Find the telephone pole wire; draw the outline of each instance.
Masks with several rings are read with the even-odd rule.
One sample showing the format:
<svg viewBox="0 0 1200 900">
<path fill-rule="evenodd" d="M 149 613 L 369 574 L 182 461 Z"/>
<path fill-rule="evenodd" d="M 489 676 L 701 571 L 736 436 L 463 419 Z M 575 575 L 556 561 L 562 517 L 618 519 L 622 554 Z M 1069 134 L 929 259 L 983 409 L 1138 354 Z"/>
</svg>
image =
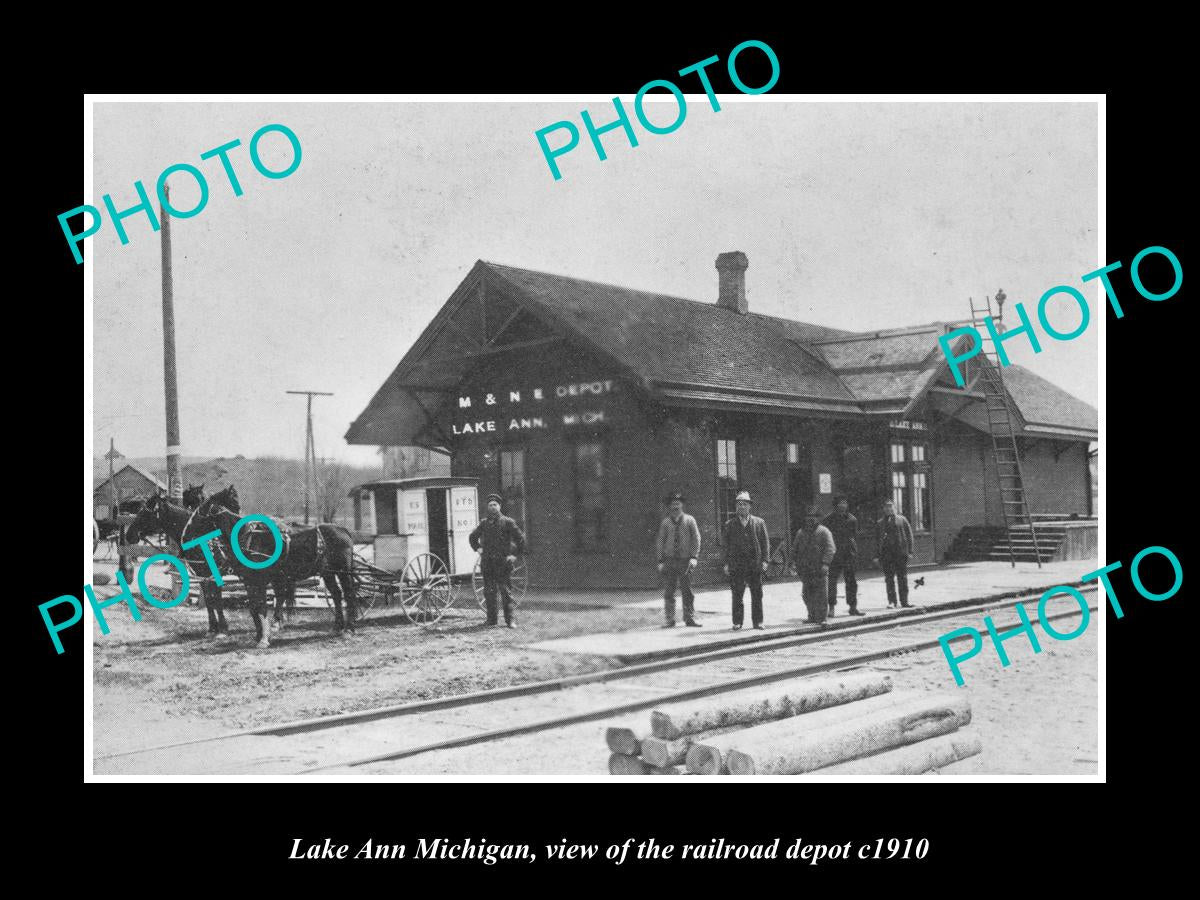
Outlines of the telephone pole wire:
<svg viewBox="0 0 1200 900">
<path fill-rule="evenodd" d="M 305 482 L 304 517 L 305 525 L 309 524 L 310 518 L 310 496 L 315 499 L 316 491 L 316 458 L 312 422 L 312 397 L 317 396 L 333 396 L 333 393 L 314 391 L 289 391 L 285 393 L 296 395 L 303 395 L 307 397 L 306 408 Z"/>
</svg>

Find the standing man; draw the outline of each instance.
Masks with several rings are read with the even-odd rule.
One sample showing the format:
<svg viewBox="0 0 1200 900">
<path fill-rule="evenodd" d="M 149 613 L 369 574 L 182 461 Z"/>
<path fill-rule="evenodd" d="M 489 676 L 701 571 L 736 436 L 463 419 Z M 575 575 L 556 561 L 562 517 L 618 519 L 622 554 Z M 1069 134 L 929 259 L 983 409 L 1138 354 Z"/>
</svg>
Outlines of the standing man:
<svg viewBox="0 0 1200 900">
<path fill-rule="evenodd" d="M 828 614 L 830 618 L 834 617 L 839 577 L 844 573 L 848 614 L 856 616 L 866 615 L 857 609 L 857 590 L 856 569 L 858 524 L 856 518 L 848 512 L 848 501 L 843 495 L 835 498 L 835 510 L 821 522 L 831 533 L 837 550 L 829 567 L 828 598 Z"/>
<path fill-rule="evenodd" d="M 908 596 L 907 565 L 913 550 L 913 535 L 910 523 L 903 515 L 895 513 L 893 500 L 885 500 L 883 506 L 883 517 L 877 522 L 878 544 L 877 558 L 884 571 L 889 608 L 897 606 L 897 577 L 899 581 L 899 607 L 909 608 Z"/>
<path fill-rule="evenodd" d="M 764 519 L 750 514 L 752 500 L 748 491 L 740 491 L 735 498 L 736 513 L 724 526 L 723 536 L 725 552 L 724 572 L 731 579 L 733 631 L 742 629 L 744 611 L 743 600 L 745 589 L 749 585 L 751 596 L 751 613 L 753 628 L 763 630 L 762 587 L 762 574 L 766 570 L 770 553 L 769 537 Z"/>
<path fill-rule="evenodd" d="M 657 547 L 658 570 L 665 577 L 664 598 L 665 628 L 675 627 L 674 609 L 675 603 L 674 596 L 677 582 L 682 595 L 684 624 L 688 627 L 702 627 L 694 618 L 694 598 L 690 583 L 690 573 L 697 566 L 700 549 L 700 534 L 696 520 L 683 511 L 684 496 L 676 491 L 665 498 L 670 514 L 661 522 L 656 541 Z"/>
<path fill-rule="evenodd" d="M 493 493 L 487 497 L 487 515 L 470 534 L 469 539 L 472 549 L 481 552 L 481 574 L 483 579 L 488 625 L 498 625 L 497 590 L 502 596 L 505 621 L 508 628 L 515 628 L 511 590 L 510 577 L 517 555 L 523 555 L 526 550 L 526 538 L 514 519 L 501 515 L 502 496 Z"/>
<path fill-rule="evenodd" d="M 808 623 L 824 625 L 826 619 L 828 588 L 830 581 L 830 565 L 838 549 L 833 535 L 827 527 L 818 523 L 818 511 L 813 507 L 806 514 L 801 528 L 797 531 L 792 547 L 793 566 L 802 580 L 802 596 L 808 612 Z M 828 607 L 832 612 L 832 603 L 828 603 Z"/>
</svg>

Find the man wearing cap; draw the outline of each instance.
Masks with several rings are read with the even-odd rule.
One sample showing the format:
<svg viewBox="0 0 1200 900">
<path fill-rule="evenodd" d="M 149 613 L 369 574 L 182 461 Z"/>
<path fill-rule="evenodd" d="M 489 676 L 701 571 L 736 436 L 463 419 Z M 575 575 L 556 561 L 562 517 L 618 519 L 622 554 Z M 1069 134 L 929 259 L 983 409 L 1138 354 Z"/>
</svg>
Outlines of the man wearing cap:
<svg viewBox="0 0 1200 900">
<path fill-rule="evenodd" d="M 510 590 L 510 577 L 517 555 L 525 554 L 526 548 L 525 536 L 514 520 L 501 514 L 502 497 L 493 493 L 487 497 L 487 515 L 470 534 L 469 539 L 472 549 L 481 552 L 480 568 L 484 584 L 487 618 L 487 625 L 498 625 L 497 604 L 497 591 L 502 596 L 504 615 L 507 627 L 514 628 L 513 602 Z"/>
<path fill-rule="evenodd" d="M 792 547 L 792 565 L 802 580 L 802 596 L 808 612 L 808 621 L 813 624 L 823 624 L 826 620 L 829 573 L 829 567 L 837 550 L 832 532 L 819 522 L 818 511 L 814 508 L 807 511 L 801 528 L 797 531 Z"/>
<path fill-rule="evenodd" d="M 752 500 L 748 491 L 740 491 L 735 498 L 736 515 L 730 518 L 723 528 L 725 556 L 724 570 L 731 583 L 733 630 L 741 630 L 743 622 L 743 598 L 746 587 L 750 587 L 752 624 L 755 629 L 763 630 L 762 585 L 761 578 L 767 567 L 770 551 L 768 532 L 763 519 L 750 514 Z"/>
<path fill-rule="evenodd" d="M 674 596 L 677 582 L 682 595 L 684 625 L 701 627 L 694 617 L 694 598 L 690 583 L 690 573 L 696 567 L 700 550 L 700 533 L 695 518 L 683 512 L 684 496 L 676 491 L 665 498 L 670 514 L 661 522 L 656 541 L 657 548 L 658 570 L 664 577 L 664 599 L 665 627 L 674 627 Z"/>
<path fill-rule="evenodd" d="M 839 577 L 844 574 L 848 614 L 854 616 L 866 615 L 857 609 L 857 587 L 856 572 L 858 523 L 856 517 L 848 512 L 849 505 L 846 497 L 840 496 L 835 499 L 833 511 L 821 522 L 830 532 L 837 550 L 829 566 L 828 595 L 828 614 L 830 618 L 834 617 Z"/>
<path fill-rule="evenodd" d="M 908 596 L 907 566 L 913 551 L 913 535 L 911 526 L 905 516 L 895 512 L 894 502 L 890 499 L 883 502 L 883 516 L 877 523 L 877 558 L 884 572 L 888 606 L 894 608 L 897 604 L 897 580 L 899 592 L 898 602 L 900 607 L 909 607 Z"/>
</svg>

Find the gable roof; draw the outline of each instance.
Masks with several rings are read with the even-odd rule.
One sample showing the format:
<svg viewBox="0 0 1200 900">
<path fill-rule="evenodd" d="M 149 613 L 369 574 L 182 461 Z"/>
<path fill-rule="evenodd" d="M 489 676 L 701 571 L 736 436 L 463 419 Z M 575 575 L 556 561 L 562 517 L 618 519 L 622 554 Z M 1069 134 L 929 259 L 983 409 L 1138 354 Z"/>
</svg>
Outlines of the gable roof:
<svg viewBox="0 0 1200 900">
<path fill-rule="evenodd" d="M 156 476 L 131 463 L 126 463 L 114 469 L 113 476 L 114 481 L 122 472 L 128 470 L 134 472 L 156 489 L 166 491 L 166 486 Z M 95 480 L 95 466 L 93 466 L 94 473 L 93 494 L 109 484 L 109 478 L 106 472 L 100 480 Z"/>
<path fill-rule="evenodd" d="M 819 358 L 807 352 L 797 343 L 844 334 L 838 330 L 751 313 L 742 314 L 718 305 L 567 277 L 484 263 L 519 290 L 526 299 L 551 312 L 563 324 L 647 380 L 658 385 L 675 384 L 773 392 L 832 400 L 853 401 L 854 397 Z"/>
<path fill-rule="evenodd" d="M 495 331 L 488 320 L 512 322 L 522 309 L 543 322 L 558 337 L 578 342 L 622 369 L 633 381 L 662 402 L 677 405 L 726 405 L 731 408 L 806 411 L 842 416 L 904 416 L 948 370 L 937 340 L 950 329 L 944 322 L 910 328 L 858 333 L 749 312 L 743 314 L 720 305 L 479 260 L 346 434 L 349 443 L 414 443 L 414 433 L 427 426 L 439 394 L 450 391 L 477 357 L 496 351 L 503 324 Z M 1095 437 L 1097 414 L 1093 408 L 1026 370 L 1010 365 L 1004 374 L 1014 373 L 1009 390 L 1031 432 L 1037 428 L 1081 439 Z M 488 303 L 505 304 L 489 317 Z"/>
</svg>

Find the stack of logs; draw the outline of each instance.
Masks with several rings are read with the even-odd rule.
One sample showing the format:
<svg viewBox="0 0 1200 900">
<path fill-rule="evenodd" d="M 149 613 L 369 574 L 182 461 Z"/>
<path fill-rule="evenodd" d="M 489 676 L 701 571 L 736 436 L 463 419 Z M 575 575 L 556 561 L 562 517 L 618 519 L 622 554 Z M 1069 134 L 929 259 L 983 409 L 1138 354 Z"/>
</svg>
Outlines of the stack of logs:
<svg viewBox="0 0 1200 900">
<path fill-rule="evenodd" d="M 970 705 L 965 697 L 914 691 L 894 691 L 889 675 L 866 673 L 814 680 L 806 679 L 712 696 L 652 710 L 648 728 L 633 723 L 606 728 L 611 775 L 662 775 L 687 774 L 782 775 L 820 771 L 820 775 L 914 775 L 941 768 L 981 752 L 978 736 L 958 730 L 971 722 Z"/>
</svg>

